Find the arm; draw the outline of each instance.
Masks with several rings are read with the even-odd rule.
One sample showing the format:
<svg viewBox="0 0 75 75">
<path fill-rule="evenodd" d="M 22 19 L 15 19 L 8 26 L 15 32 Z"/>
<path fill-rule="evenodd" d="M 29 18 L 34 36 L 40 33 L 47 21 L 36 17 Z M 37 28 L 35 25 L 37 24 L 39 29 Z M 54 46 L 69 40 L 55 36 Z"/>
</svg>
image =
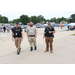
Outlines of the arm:
<svg viewBox="0 0 75 75">
<path fill-rule="evenodd" d="M 14 41 L 13 35 L 14 35 L 12 32 L 12 41 Z"/>
<path fill-rule="evenodd" d="M 55 31 L 52 31 L 52 33 L 55 33 Z"/>
<path fill-rule="evenodd" d="M 55 33 L 55 30 L 54 27 L 52 33 Z"/>
<path fill-rule="evenodd" d="M 21 40 L 22 42 L 23 40 L 23 32 L 21 32 L 22 37 Z"/>
<path fill-rule="evenodd" d="M 29 38 L 28 31 L 28 27 L 26 33 L 28 38 Z"/>
<path fill-rule="evenodd" d="M 27 31 L 26 33 L 28 38 L 29 38 L 28 33 Z"/>
<path fill-rule="evenodd" d="M 45 28 L 43 36 L 43 40 L 45 37 L 45 33 L 46 35 L 47 28 Z"/>
<path fill-rule="evenodd" d="M 37 32 L 36 30 L 35 37 L 36 39 L 37 36 Z"/>
<path fill-rule="evenodd" d="M 35 26 L 35 39 L 37 36 L 37 30 Z"/>
<path fill-rule="evenodd" d="M 12 41 L 14 41 L 14 37 L 13 39 L 14 33 L 14 29 L 12 29 Z"/>
<path fill-rule="evenodd" d="M 43 38 L 45 38 L 45 33 L 44 31 Z"/>
<path fill-rule="evenodd" d="M 21 32 L 22 37 L 23 39 L 23 32 Z"/>
</svg>

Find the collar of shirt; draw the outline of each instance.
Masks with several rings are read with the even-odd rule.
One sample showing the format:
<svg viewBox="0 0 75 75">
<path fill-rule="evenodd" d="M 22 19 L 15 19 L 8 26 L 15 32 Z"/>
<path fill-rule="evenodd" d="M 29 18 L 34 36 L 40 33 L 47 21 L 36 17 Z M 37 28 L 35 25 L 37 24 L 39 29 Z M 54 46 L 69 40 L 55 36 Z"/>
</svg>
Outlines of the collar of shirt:
<svg viewBox="0 0 75 75">
<path fill-rule="evenodd" d="M 17 30 L 19 28 L 18 26 Z M 16 27 L 15 26 L 15 28 L 16 28 Z"/>
</svg>

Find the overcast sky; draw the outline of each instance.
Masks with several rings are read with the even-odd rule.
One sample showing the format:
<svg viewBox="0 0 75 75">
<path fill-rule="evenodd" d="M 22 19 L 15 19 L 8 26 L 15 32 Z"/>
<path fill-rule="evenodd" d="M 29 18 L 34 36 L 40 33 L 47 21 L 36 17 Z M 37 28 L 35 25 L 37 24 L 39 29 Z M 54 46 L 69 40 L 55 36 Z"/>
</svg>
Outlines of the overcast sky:
<svg viewBox="0 0 75 75">
<path fill-rule="evenodd" d="M 17 19 L 18 18 L 23 14 L 30 16 L 28 17 L 36 15 L 36 16 L 40 15 L 43 15 L 46 19 L 50 19 L 54 17 L 58 18 L 63 17 L 69 18 L 71 15 L 72 14 L 74 14 L 75 12 L 75 11 L 0 11 L 0 14 L 4 16 L 6 16 L 10 19 L 9 20 Z"/>
</svg>

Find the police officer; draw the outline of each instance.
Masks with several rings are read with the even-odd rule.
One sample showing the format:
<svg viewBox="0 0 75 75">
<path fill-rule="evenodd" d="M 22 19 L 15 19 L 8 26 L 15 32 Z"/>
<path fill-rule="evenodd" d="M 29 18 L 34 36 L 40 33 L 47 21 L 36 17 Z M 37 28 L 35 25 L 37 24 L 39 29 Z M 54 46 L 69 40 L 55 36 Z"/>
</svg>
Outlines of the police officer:
<svg viewBox="0 0 75 75">
<path fill-rule="evenodd" d="M 48 52 L 49 50 L 49 42 L 50 44 L 50 50 L 52 54 L 53 52 L 53 46 L 52 45 L 53 41 L 53 37 L 54 37 L 53 33 L 55 33 L 55 30 L 52 26 L 51 28 L 51 23 L 48 23 L 48 27 L 46 28 L 45 29 L 44 33 L 43 38 L 47 38 L 45 40 L 46 44 L 46 48 L 45 52 Z"/>
<path fill-rule="evenodd" d="M 21 47 L 21 42 L 23 39 L 23 33 L 21 27 L 19 27 L 19 23 L 17 21 L 16 24 L 16 28 L 15 26 L 12 30 L 12 40 L 13 42 L 15 38 L 15 45 L 17 49 L 17 53 L 19 56 L 21 49 L 20 45 Z M 13 37 L 14 37 L 14 38 L 13 39 Z"/>
<path fill-rule="evenodd" d="M 28 26 L 27 31 L 27 35 L 30 45 L 31 49 L 29 50 L 32 51 L 33 49 L 33 45 L 31 44 L 34 44 L 34 50 L 36 50 L 37 48 L 36 47 L 36 43 L 37 31 L 35 25 L 34 27 L 32 22 L 30 22 L 30 26 Z"/>
</svg>

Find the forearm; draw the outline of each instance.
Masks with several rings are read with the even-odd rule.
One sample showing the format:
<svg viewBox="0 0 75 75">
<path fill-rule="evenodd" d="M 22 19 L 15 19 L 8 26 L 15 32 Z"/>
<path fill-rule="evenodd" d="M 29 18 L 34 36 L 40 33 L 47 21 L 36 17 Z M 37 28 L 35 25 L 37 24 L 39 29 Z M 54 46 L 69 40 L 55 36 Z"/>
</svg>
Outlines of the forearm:
<svg viewBox="0 0 75 75">
<path fill-rule="evenodd" d="M 55 33 L 55 31 L 52 31 L 52 33 Z"/>
<path fill-rule="evenodd" d="M 12 34 L 12 39 L 13 37 L 13 32 Z"/>
<path fill-rule="evenodd" d="M 27 34 L 28 37 L 28 32 L 26 32 Z"/>
<path fill-rule="evenodd" d="M 36 36 L 37 34 L 37 30 L 35 34 Z"/>
<path fill-rule="evenodd" d="M 22 36 L 23 38 L 23 32 L 21 32 Z"/>
<path fill-rule="evenodd" d="M 45 35 L 45 31 L 43 35 L 44 37 Z"/>
</svg>

